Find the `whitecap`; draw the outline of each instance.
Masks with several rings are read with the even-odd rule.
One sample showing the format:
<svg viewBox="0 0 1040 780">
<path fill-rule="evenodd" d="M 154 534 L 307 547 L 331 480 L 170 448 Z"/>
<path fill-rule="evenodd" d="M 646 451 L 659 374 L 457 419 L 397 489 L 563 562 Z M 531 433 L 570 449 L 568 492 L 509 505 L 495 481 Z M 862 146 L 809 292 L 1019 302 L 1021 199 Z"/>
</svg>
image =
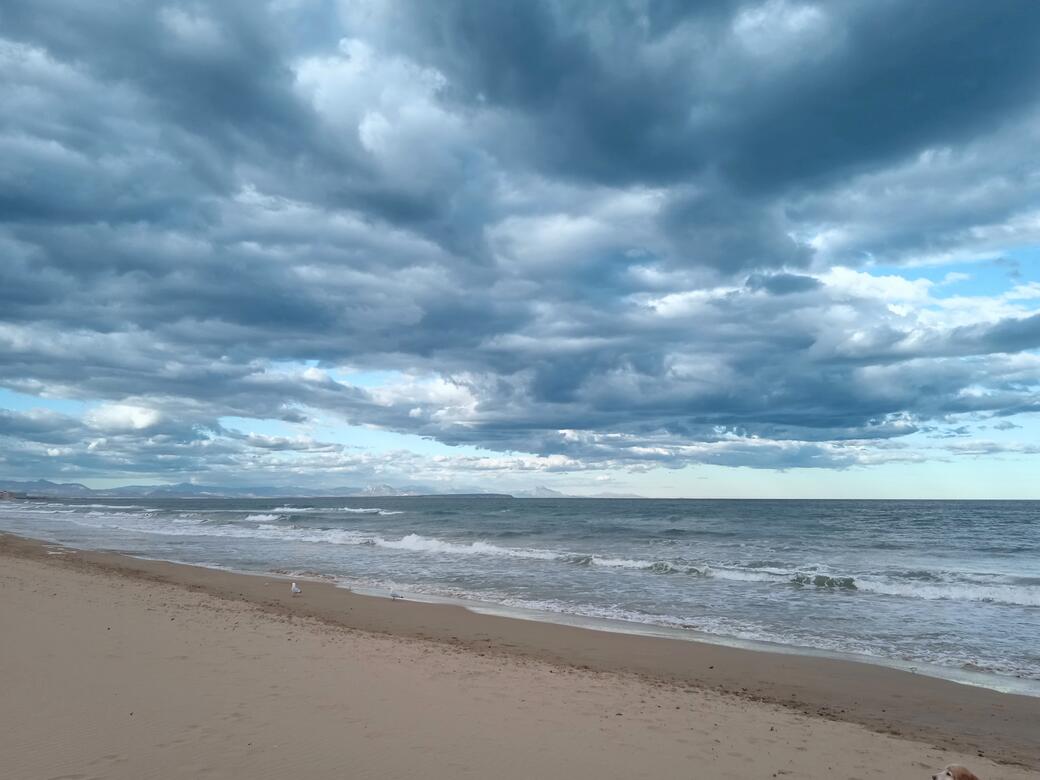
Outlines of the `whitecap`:
<svg viewBox="0 0 1040 780">
<path fill-rule="evenodd" d="M 559 557 L 559 553 L 543 550 L 501 547 L 482 541 L 477 541 L 466 544 L 445 541 L 434 538 L 424 537 L 417 534 L 410 534 L 398 540 L 391 540 L 376 536 L 372 542 L 377 546 L 390 549 L 408 550 L 422 552 L 473 555 L 486 555 L 545 560 L 553 560 Z"/>
</svg>

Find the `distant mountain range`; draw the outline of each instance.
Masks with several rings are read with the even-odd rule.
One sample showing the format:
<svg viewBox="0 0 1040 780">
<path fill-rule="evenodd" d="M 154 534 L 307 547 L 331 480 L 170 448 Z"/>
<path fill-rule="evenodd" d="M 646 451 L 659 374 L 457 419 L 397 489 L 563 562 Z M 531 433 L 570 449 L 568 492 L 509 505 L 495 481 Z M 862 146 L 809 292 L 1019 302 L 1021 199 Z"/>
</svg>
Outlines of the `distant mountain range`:
<svg viewBox="0 0 1040 780">
<path fill-rule="evenodd" d="M 513 493 L 514 497 L 521 498 L 588 498 L 621 499 L 636 499 L 645 497 L 635 494 L 613 493 L 601 493 L 585 496 L 579 496 L 565 493 L 549 488 L 543 486 L 539 486 L 528 490 L 518 491 Z"/>
<path fill-rule="evenodd" d="M 178 498 L 267 498 L 290 497 L 369 497 L 443 495 L 504 496 L 522 498 L 581 498 L 541 486 L 511 494 L 471 491 L 447 493 L 422 485 L 411 485 L 396 487 L 386 484 L 379 484 L 357 487 L 312 488 L 297 486 L 263 486 L 235 487 L 181 483 L 170 485 L 134 485 L 102 489 L 92 489 L 79 483 L 58 483 L 43 479 L 30 481 L 0 480 L 0 491 L 43 497 Z M 598 494 L 593 498 L 641 498 L 636 495 L 622 494 Z"/>
<path fill-rule="evenodd" d="M 418 495 L 431 492 L 418 486 L 398 488 L 383 484 L 360 487 L 338 487 L 323 489 L 289 486 L 278 487 L 268 486 L 233 487 L 182 483 L 170 485 L 137 485 L 100 489 L 93 489 L 78 483 L 57 483 L 46 480 L 24 481 L 0 480 L 0 489 L 32 496 L 59 497 L 181 498 L 190 497 L 219 497 L 262 498 L 311 496 L 316 497 L 373 497 Z"/>
</svg>

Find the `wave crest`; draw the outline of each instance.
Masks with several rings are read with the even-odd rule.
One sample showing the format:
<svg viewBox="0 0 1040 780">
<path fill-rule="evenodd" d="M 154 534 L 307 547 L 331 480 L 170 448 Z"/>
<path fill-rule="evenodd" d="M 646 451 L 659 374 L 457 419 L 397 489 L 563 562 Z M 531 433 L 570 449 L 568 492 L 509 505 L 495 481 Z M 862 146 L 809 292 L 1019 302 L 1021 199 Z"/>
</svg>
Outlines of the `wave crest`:
<svg viewBox="0 0 1040 780">
<path fill-rule="evenodd" d="M 371 543 L 383 548 L 435 553 L 478 555 L 488 555 L 505 557 L 550 560 L 556 559 L 558 554 L 548 551 L 531 549 L 502 547 L 483 541 L 464 543 L 450 542 L 412 533 L 398 540 L 392 540 L 374 536 Z"/>
<path fill-rule="evenodd" d="M 803 574 L 797 574 L 790 579 L 793 584 L 804 586 L 812 585 L 818 588 L 857 590 L 855 578 L 846 576 L 835 577 L 819 574 L 815 575 Z"/>
<path fill-rule="evenodd" d="M 348 506 L 338 507 L 307 507 L 281 506 L 271 510 L 272 512 L 290 514 L 300 514 L 313 512 L 322 513 L 373 514 L 371 515 L 389 516 L 403 514 L 403 510 L 391 510 L 378 507 L 352 507 Z"/>
</svg>

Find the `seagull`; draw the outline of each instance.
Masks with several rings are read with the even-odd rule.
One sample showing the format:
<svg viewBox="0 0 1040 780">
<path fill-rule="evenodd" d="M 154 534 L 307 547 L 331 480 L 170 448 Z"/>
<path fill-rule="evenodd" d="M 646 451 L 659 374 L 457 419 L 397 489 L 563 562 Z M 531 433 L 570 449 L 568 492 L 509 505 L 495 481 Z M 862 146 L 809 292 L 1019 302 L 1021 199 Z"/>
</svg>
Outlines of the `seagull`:
<svg viewBox="0 0 1040 780">
<path fill-rule="evenodd" d="M 390 593 L 391 600 L 403 599 L 404 597 L 400 594 L 391 586 Z"/>
<path fill-rule="evenodd" d="M 298 586 L 296 582 L 292 582 L 291 587 L 291 592 L 292 596 L 298 595 L 302 592 L 300 587 Z"/>
</svg>

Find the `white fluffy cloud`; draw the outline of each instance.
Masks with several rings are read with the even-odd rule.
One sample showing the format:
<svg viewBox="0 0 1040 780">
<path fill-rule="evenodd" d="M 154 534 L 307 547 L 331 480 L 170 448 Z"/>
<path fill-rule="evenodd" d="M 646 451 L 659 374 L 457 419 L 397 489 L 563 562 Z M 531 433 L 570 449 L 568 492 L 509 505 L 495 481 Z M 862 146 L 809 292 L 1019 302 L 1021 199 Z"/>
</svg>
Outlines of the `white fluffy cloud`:
<svg viewBox="0 0 1040 780">
<path fill-rule="evenodd" d="M 155 427 L 162 419 L 161 414 L 156 410 L 144 407 L 124 404 L 105 404 L 86 414 L 85 420 L 90 427 L 103 432 L 117 432 L 140 431 Z"/>
</svg>

